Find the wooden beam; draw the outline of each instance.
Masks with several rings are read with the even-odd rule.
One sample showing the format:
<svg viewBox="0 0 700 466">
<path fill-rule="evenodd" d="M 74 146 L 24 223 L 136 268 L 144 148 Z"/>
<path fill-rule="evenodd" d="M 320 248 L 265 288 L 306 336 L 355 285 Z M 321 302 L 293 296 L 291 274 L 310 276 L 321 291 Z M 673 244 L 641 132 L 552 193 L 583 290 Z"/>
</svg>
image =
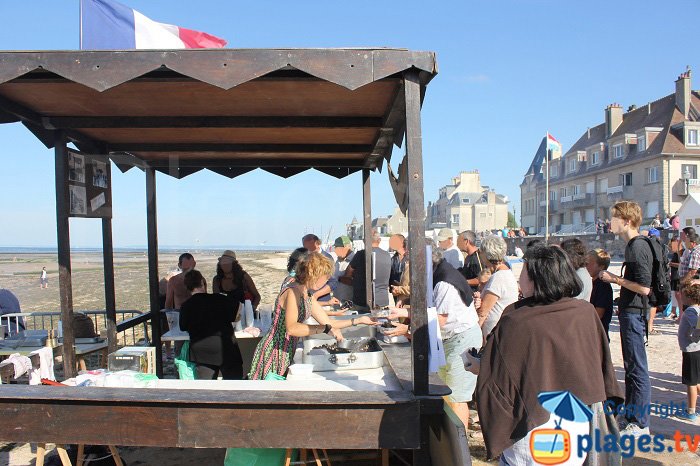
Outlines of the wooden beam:
<svg viewBox="0 0 700 466">
<path fill-rule="evenodd" d="M 322 153 L 332 153 L 336 154 L 353 153 L 369 153 L 372 149 L 372 145 L 358 144 L 240 144 L 218 143 L 112 143 L 108 145 L 109 152 L 135 152 L 139 153 L 150 152 L 168 152 L 172 153 L 183 152 L 226 152 L 249 153 L 270 153 L 274 154 L 295 153 L 307 154 Z"/>
<path fill-rule="evenodd" d="M 372 254 L 373 250 L 372 243 L 372 225 L 371 200 L 370 177 L 370 170 L 365 168 L 362 173 L 363 187 L 363 220 L 365 252 L 365 285 L 367 306 L 372 309 L 374 305 L 373 287 L 372 262 Z"/>
<path fill-rule="evenodd" d="M 57 247 L 59 271 L 59 290 L 61 309 L 61 317 L 63 333 L 63 354 L 64 374 L 66 378 L 74 377 L 76 373 L 73 323 L 73 312 L 70 237 L 69 217 L 70 205 L 68 183 L 68 168 L 66 140 L 64 134 L 58 130 L 55 134 L 54 146 L 55 150 L 56 216 L 57 228 Z"/>
<path fill-rule="evenodd" d="M 424 396 L 429 394 L 428 360 L 429 342 L 427 322 L 427 286 L 433 286 L 426 283 L 425 213 L 424 208 L 422 142 L 420 111 L 420 84 L 417 70 L 412 70 L 405 73 L 406 131 L 406 145 L 408 169 L 408 239 L 411 262 L 410 284 L 411 288 L 411 309 L 413 380 L 413 390 L 415 395 Z"/>
<path fill-rule="evenodd" d="M 374 117 L 336 117 L 296 116 L 159 116 L 136 117 L 115 116 L 56 116 L 42 118 L 42 124 L 47 129 L 104 128 L 379 128 L 383 122 L 382 118 Z"/>
<path fill-rule="evenodd" d="M 150 308 L 152 319 L 152 342 L 156 349 L 156 373 L 159 378 L 163 377 L 161 337 L 161 318 L 159 296 L 158 242 L 157 225 L 156 184 L 156 171 L 152 168 L 146 168 L 146 191 L 147 213 L 147 233 L 149 277 L 149 286 Z"/>
<path fill-rule="evenodd" d="M 111 218 L 102 218 L 103 263 L 104 275 L 106 321 L 108 345 L 108 352 L 111 353 L 117 350 L 116 311 L 115 281 L 114 276 L 113 246 L 112 229 L 112 222 Z M 108 169 L 107 179 L 112 181 L 111 174 L 111 165 L 107 163 Z"/>
<path fill-rule="evenodd" d="M 364 160 L 360 159 L 341 159 L 341 160 L 330 158 L 325 159 L 321 158 L 301 159 L 276 159 L 242 158 L 208 159 L 181 159 L 176 157 L 165 159 L 143 161 L 134 156 L 134 159 L 139 161 L 143 166 L 147 165 L 154 168 L 170 168 L 174 167 L 183 168 L 230 168 L 234 167 L 265 168 L 297 167 L 302 168 L 363 168 L 364 164 Z M 131 163 L 126 159 L 121 159 L 120 163 Z M 110 158 L 114 159 L 110 154 Z"/>
</svg>

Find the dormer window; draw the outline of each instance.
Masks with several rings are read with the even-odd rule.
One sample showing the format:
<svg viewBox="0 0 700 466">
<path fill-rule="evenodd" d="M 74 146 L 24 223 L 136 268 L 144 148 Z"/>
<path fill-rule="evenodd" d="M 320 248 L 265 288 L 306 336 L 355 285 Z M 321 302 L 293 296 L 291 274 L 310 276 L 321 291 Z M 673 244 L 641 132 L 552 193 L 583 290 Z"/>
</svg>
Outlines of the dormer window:
<svg viewBox="0 0 700 466">
<path fill-rule="evenodd" d="M 637 152 L 641 152 L 646 151 L 646 136 L 639 136 L 637 139 Z"/>
<path fill-rule="evenodd" d="M 613 145 L 613 157 L 616 159 L 622 158 L 624 153 L 622 144 L 615 144 L 617 145 Z"/>
<path fill-rule="evenodd" d="M 576 157 L 571 157 L 569 160 L 569 173 L 572 173 L 576 171 L 577 167 L 577 161 Z"/>
<path fill-rule="evenodd" d="M 686 146 L 698 146 L 698 134 L 699 130 L 697 129 L 692 129 L 688 128 L 686 131 Z"/>
<path fill-rule="evenodd" d="M 596 151 L 591 154 L 591 165 L 597 165 L 601 162 L 600 157 L 600 152 L 598 151 Z"/>
</svg>

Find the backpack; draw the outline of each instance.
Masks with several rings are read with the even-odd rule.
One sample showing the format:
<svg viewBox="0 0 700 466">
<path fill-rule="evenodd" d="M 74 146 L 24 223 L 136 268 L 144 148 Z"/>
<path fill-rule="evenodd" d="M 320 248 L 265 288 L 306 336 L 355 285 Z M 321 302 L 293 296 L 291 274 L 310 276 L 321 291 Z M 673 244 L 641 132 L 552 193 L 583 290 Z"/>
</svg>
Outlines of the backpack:
<svg viewBox="0 0 700 466">
<path fill-rule="evenodd" d="M 671 300 L 670 272 L 668 248 L 665 244 L 661 243 L 657 237 L 650 237 L 640 235 L 634 238 L 641 238 L 648 244 L 651 249 L 653 258 L 651 290 L 648 296 L 650 306 L 655 307 L 662 307 L 667 305 Z"/>
</svg>

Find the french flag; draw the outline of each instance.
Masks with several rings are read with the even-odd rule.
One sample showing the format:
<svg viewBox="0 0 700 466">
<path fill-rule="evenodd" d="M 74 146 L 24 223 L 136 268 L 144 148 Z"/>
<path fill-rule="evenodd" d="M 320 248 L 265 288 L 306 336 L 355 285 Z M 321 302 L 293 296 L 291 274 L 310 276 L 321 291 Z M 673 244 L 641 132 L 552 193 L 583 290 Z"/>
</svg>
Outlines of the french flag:
<svg viewBox="0 0 700 466">
<path fill-rule="evenodd" d="M 166 49 L 213 48 L 221 48 L 225 46 L 227 41 L 206 33 L 154 21 L 135 10 L 115 1 L 109 0 L 81 0 L 81 40 L 80 49 L 88 50 Z"/>
</svg>

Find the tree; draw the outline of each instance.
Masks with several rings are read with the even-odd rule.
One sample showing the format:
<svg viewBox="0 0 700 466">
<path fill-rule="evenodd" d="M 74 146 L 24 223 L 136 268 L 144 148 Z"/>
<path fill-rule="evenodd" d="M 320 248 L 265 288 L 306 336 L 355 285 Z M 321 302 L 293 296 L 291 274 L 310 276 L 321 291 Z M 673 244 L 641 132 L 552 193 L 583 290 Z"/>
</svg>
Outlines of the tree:
<svg viewBox="0 0 700 466">
<path fill-rule="evenodd" d="M 508 212 L 507 227 L 510 228 L 518 228 L 519 226 L 515 218 L 515 217 L 514 213 L 510 212 Z"/>
</svg>

